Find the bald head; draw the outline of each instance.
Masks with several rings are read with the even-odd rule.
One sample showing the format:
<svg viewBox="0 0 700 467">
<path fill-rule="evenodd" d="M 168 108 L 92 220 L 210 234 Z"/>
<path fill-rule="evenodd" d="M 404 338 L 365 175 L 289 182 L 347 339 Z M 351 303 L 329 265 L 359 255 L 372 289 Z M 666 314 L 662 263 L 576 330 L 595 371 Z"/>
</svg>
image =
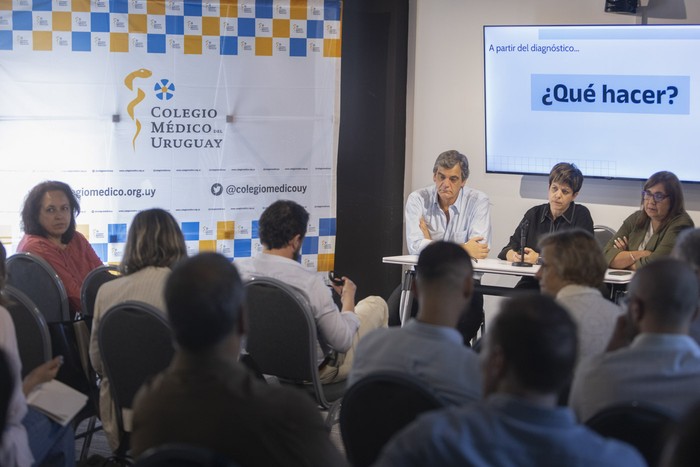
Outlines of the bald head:
<svg viewBox="0 0 700 467">
<path fill-rule="evenodd" d="M 644 312 L 655 324 L 662 327 L 678 327 L 687 326 L 692 320 L 697 309 L 698 297 L 698 282 L 693 270 L 687 263 L 671 258 L 663 258 L 650 263 L 639 270 L 632 279 L 628 291 L 630 301 L 637 300 L 642 304 Z"/>
</svg>

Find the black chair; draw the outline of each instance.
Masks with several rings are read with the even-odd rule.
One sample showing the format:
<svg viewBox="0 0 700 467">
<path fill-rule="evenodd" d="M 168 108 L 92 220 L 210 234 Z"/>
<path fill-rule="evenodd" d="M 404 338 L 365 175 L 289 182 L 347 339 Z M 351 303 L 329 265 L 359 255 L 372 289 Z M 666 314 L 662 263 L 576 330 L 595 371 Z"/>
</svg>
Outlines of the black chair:
<svg viewBox="0 0 700 467">
<path fill-rule="evenodd" d="M 122 410 L 132 408 L 134 397 L 142 384 L 168 366 L 174 354 L 174 347 L 171 329 L 163 313 L 151 305 L 136 301 L 127 301 L 114 306 L 105 312 L 98 330 L 98 343 L 105 374 L 110 383 L 110 391 L 116 410 L 116 421 L 119 433 L 119 446 L 115 454 L 119 459 L 125 459 L 129 446 L 129 435 L 125 427 Z"/>
<path fill-rule="evenodd" d="M 135 462 L 134 467 L 237 467 L 237 464 L 218 453 L 202 447 L 183 444 L 165 444 L 145 451 Z"/>
<path fill-rule="evenodd" d="M 596 240 L 602 249 L 604 249 L 610 239 L 615 235 L 616 231 L 609 227 L 604 225 L 593 225 L 594 232 L 594 236 Z"/>
<path fill-rule="evenodd" d="M 20 359 L 22 366 L 22 379 L 35 368 L 51 359 L 51 340 L 48 327 L 45 319 L 33 302 L 23 293 L 14 287 L 7 285 L 3 291 L 3 295 L 8 299 L 7 309 L 12 318 L 16 333 Z"/>
<path fill-rule="evenodd" d="M 7 278 L 7 284 L 15 287 L 29 297 L 43 315 L 48 323 L 67 321 L 71 319 L 67 295 L 64 285 L 55 271 L 44 259 L 31 253 L 23 252 L 11 256 L 6 260 Z"/>
<path fill-rule="evenodd" d="M 14 389 L 13 371 L 11 367 L 8 359 L 4 351 L 0 348 L 0 433 L 4 432 L 6 424 L 9 405 Z"/>
<path fill-rule="evenodd" d="M 348 459 L 353 466 L 368 466 L 374 463 L 385 444 L 393 435 L 413 421 L 419 414 L 442 407 L 444 403 L 434 392 L 421 381 L 410 375 L 392 372 L 382 372 L 368 375 L 355 383 L 345 393 L 340 411 L 340 428 Z"/>
<path fill-rule="evenodd" d="M 97 294 L 100 287 L 105 283 L 120 277 L 119 270 L 113 266 L 98 266 L 89 273 L 85 278 L 81 287 L 81 310 L 83 317 L 91 323 L 94 312 L 94 308 Z"/>
<path fill-rule="evenodd" d="M 584 423 L 602 436 L 621 440 L 635 447 L 642 455 L 650 467 L 657 465 L 670 432 L 677 422 L 677 418 L 664 408 L 648 404 L 633 401 L 614 405 L 602 410 Z"/>
<path fill-rule="evenodd" d="M 341 399 L 345 388 L 345 382 L 321 384 L 318 368 L 317 351 L 317 332 L 314 318 L 306 296 L 299 290 L 275 279 L 259 277 L 246 283 L 248 306 L 248 315 L 247 352 L 262 374 L 274 376 L 283 384 L 289 384 L 302 387 L 312 394 L 320 407 L 330 409 L 333 401 Z M 333 422 L 333 411 L 328 411 L 327 425 Z"/>
</svg>

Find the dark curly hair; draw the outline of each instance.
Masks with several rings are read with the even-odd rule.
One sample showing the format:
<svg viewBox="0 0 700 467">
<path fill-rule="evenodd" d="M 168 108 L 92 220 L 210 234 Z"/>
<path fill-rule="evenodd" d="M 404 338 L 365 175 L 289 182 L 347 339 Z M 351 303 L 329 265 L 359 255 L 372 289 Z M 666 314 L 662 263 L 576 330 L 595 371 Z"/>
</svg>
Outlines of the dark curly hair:
<svg viewBox="0 0 700 467">
<path fill-rule="evenodd" d="M 46 181 L 37 185 L 27 194 L 21 214 L 24 233 L 32 235 L 38 235 L 43 237 L 47 237 L 47 233 L 39 221 L 39 216 L 43 197 L 47 192 L 54 191 L 60 191 L 64 193 L 68 199 L 71 207 L 71 218 L 68 229 L 61 237 L 61 243 L 66 244 L 72 240 L 76 230 L 76 223 L 75 218 L 80 212 L 80 206 L 76 197 L 68 184 L 58 181 Z"/>
<path fill-rule="evenodd" d="M 309 218 L 309 214 L 302 206 L 291 200 L 278 200 L 270 205 L 262 214 L 259 221 L 259 234 L 261 243 L 268 249 L 279 249 L 284 247 L 297 235 L 305 237 Z"/>
</svg>

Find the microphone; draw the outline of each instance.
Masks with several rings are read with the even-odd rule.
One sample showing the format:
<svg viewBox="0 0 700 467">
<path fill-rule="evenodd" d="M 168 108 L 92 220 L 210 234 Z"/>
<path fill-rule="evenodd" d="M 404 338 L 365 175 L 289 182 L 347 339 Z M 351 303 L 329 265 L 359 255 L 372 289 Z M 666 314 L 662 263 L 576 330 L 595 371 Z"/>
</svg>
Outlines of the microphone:
<svg viewBox="0 0 700 467">
<path fill-rule="evenodd" d="M 520 225 L 520 249 L 521 261 L 511 263 L 512 266 L 521 267 L 532 267 L 532 264 L 524 261 L 525 255 L 526 232 L 529 227 L 529 221 L 524 218 Z"/>
</svg>

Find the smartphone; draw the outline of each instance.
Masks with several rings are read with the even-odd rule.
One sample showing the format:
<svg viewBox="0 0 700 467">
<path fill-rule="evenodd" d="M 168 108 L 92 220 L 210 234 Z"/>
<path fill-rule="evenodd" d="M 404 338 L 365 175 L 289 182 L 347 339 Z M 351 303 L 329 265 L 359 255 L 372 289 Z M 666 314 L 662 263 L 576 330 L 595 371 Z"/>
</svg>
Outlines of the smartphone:
<svg viewBox="0 0 700 467">
<path fill-rule="evenodd" d="M 328 277 L 331 283 L 337 286 L 343 286 L 344 284 L 344 280 L 339 275 L 334 272 L 336 271 L 329 271 L 328 273 Z"/>
</svg>

